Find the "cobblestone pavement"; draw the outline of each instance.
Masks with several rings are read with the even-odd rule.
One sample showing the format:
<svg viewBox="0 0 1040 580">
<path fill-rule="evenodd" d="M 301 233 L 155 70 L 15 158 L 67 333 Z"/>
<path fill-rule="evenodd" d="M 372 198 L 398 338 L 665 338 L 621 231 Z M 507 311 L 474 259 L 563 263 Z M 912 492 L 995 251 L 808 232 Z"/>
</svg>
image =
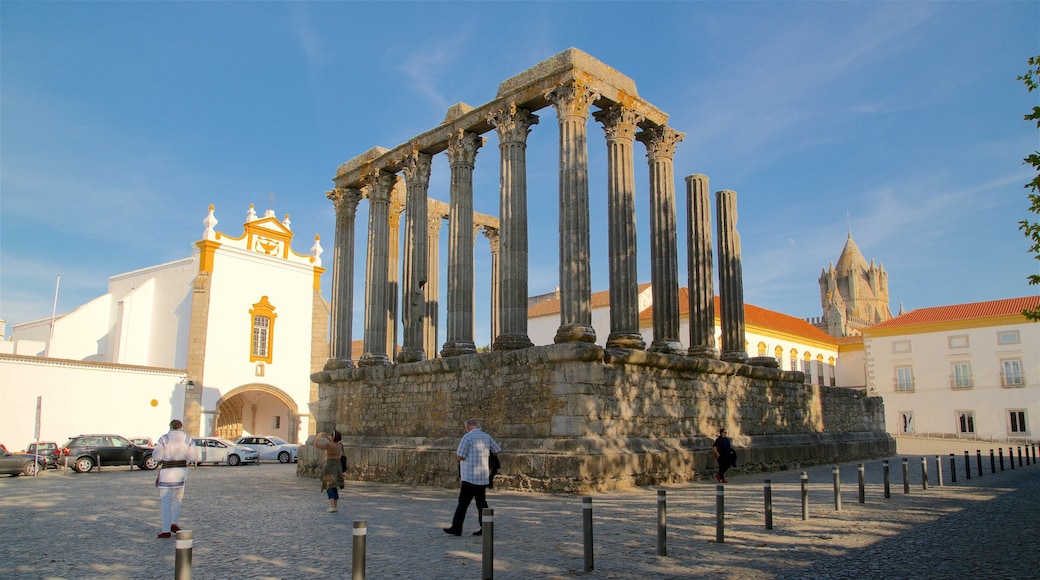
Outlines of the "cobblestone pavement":
<svg viewBox="0 0 1040 580">
<path fill-rule="evenodd" d="M 725 488 L 725 542 L 716 542 L 716 485 L 712 482 L 637 489 L 593 495 L 594 570 L 584 572 L 582 497 L 491 490 L 488 499 L 494 512 L 494 566 L 496 578 L 811 578 L 1040 578 L 1040 464 L 989 473 L 988 444 L 911 441 L 900 441 L 901 456 L 890 458 L 891 498 L 883 498 L 881 459 L 865 461 L 865 504 L 858 503 L 858 462 L 840 465 L 841 511 L 835 510 L 832 466 L 809 467 L 809 520 L 801 520 L 800 470 L 760 474 L 734 474 Z M 317 481 L 295 477 L 295 466 L 266 463 L 258 466 L 202 467 L 191 471 L 180 525 L 194 532 L 192 572 L 194 579 L 345 578 L 351 577 L 353 520 L 367 521 L 366 577 L 371 578 L 481 578 L 482 538 L 469 535 L 477 526 L 472 506 L 463 538 L 441 532 L 450 522 L 458 490 L 348 482 L 338 513 L 326 513 L 327 503 Z M 175 541 L 158 539 L 159 507 L 153 473 L 113 467 L 98 473 L 64 475 L 52 470 L 36 478 L 0 478 L 0 578 L 171 578 L 175 569 Z M 657 555 L 657 489 L 666 490 L 667 556 Z M 764 479 L 771 479 L 774 530 L 764 529 Z M 964 479 L 963 449 L 971 451 L 972 479 Z M 940 454 L 945 486 L 937 487 L 934 454 Z M 910 492 L 904 492 L 901 457 L 908 457 Z M 976 475 L 975 448 L 984 452 L 984 476 Z M 930 486 L 923 489 L 920 458 L 927 458 Z M 950 481 L 949 452 L 956 453 L 957 483 Z"/>
</svg>

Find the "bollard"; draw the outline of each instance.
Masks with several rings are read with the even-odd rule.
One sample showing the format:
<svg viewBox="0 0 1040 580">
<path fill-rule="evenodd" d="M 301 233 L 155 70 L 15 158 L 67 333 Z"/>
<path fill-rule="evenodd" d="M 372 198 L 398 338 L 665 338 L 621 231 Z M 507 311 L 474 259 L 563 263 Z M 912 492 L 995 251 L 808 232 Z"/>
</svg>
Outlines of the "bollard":
<svg viewBox="0 0 1040 580">
<path fill-rule="evenodd" d="M 95 461 L 95 465 L 97 468 L 97 473 L 101 473 L 101 465 L 100 456 L 96 453 L 94 457 Z"/>
<path fill-rule="evenodd" d="M 769 530 L 773 529 L 772 512 L 771 484 L 771 480 L 767 479 L 764 483 L 765 524 L 765 528 Z"/>
<path fill-rule="evenodd" d="M 801 482 L 802 515 L 802 520 L 809 520 L 808 477 L 807 472 L 803 471 L 800 476 Z"/>
<path fill-rule="evenodd" d="M 865 469 L 864 464 L 858 464 L 858 500 L 860 504 L 865 503 Z"/>
<path fill-rule="evenodd" d="M 482 580 L 493 580 L 494 558 L 494 509 L 484 509 L 482 513 L 483 522 L 481 527 L 482 533 Z"/>
<path fill-rule="evenodd" d="M 1010 469 L 1013 470 L 1015 469 L 1014 452 L 1014 448 L 1009 446 L 1008 449 L 1008 456 Z"/>
<path fill-rule="evenodd" d="M 990 458 L 991 474 L 995 474 L 996 472 L 995 456 L 994 451 L 993 449 L 990 449 Z"/>
<path fill-rule="evenodd" d="M 1000 471 L 1004 471 L 1004 463 L 1003 448 L 997 448 L 999 460 L 1000 470 Z"/>
<path fill-rule="evenodd" d="M 133 463 L 133 459 L 132 457 L 128 459 L 128 463 L 131 473 L 133 470 L 134 465 Z"/>
<path fill-rule="evenodd" d="M 902 466 L 903 484 L 904 494 L 910 494 L 909 479 L 909 475 L 908 458 L 902 458 Z"/>
<path fill-rule="evenodd" d="M 955 465 L 955 456 L 952 452 L 949 457 L 951 478 L 951 483 L 956 483 L 957 479 L 957 475 Z"/>
<path fill-rule="evenodd" d="M 835 511 L 841 511 L 840 479 L 840 475 L 839 466 L 832 467 L 832 474 L 834 494 L 834 501 Z"/>
<path fill-rule="evenodd" d="M 665 490 L 658 490 L 657 494 L 658 508 L 657 537 L 657 552 L 659 556 L 667 556 L 666 539 L 666 494 Z"/>
<path fill-rule="evenodd" d="M 969 453 L 966 449 L 964 452 L 965 476 L 966 480 L 971 480 L 971 473 L 969 455 Z"/>
<path fill-rule="evenodd" d="M 364 580 L 366 575 L 366 557 L 367 535 L 367 521 L 353 521 L 353 528 L 352 559 L 352 580 Z"/>
<path fill-rule="evenodd" d="M 583 517 L 584 557 L 584 572 L 591 572 L 594 568 L 593 537 L 592 506 L 592 497 L 584 497 L 582 501 Z"/>
<path fill-rule="evenodd" d="M 1023 467 L 1022 451 L 1022 447 L 1018 445 L 1017 449 L 1018 453 L 1018 463 L 1019 467 Z"/>
<path fill-rule="evenodd" d="M 942 487 L 944 484 L 943 478 L 942 463 L 939 455 L 935 455 L 935 461 L 937 481 L 937 486 Z"/>
<path fill-rule="evenodd" d="M 890 477 L 889 464 L 888 460 L 883 460 L 883 473 L 884 493 L 884 497 L 887 499 L 891 497 L 890 488 Z"/>
<path fill-rule="evenodd" d="M 1038 457 L 1037 456 L 1037 445 L 1033 443 L 1032 448 L 1032 455 L 1033 465 L 1037 464 Z"/>
<path fill-rule="evenodd" d="M 192 574 L 192 555 L 193 533 L 191 530 L 180 530 L 176 532 L 175 557 L 175 580 L 191 580 Z"/>
<path fill-rule="evenodd" d="M 724 543 L 724 489 L 725 489 L 724 485 L 719 484 L 716 488 L 716 543 Z"/>
<path fill-rule="evenodd" d="M 982 457 L 981 450 L 977 450 L 977 469 L 978 477 L 983 477 L 983 472 Z"/>
<path fill-rule="evenodd" d="M 928 490 L 928 480 L 927 459 L 922 456 L 921 461 L 922 490 Z"/>
</svg>

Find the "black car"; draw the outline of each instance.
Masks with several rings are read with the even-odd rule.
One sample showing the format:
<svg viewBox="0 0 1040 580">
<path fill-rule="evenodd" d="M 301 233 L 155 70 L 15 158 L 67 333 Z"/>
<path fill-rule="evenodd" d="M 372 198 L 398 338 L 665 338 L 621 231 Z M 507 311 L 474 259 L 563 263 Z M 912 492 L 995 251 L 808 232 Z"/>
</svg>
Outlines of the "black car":
<svg viewBox="0 0 1040 580">
<path fill-rule="evenodd" d="M 62 447 L 62 456 L 59 462 L 62 465 L 69 464 L 76 472 L 83 473 L 91 471 L 96 465 L 105 466 L 122 466 L 133 465 L 146 470 L 153 470 L 158 466 L 152 455 L 153 448 L 138 446 L 123 436 L 106 434 L 91 434 L 73 437 Z"/>
<path fill-rule="evenodd" d="M 38 455 L 41 459 L 45 459 L 47 468 L 58 467 L 58 460 L 62 457 L 61 450 L 55 442 L 50 442 L 42 441 L 40 442 L 32 442 L 28 444 L 24 453 L 28 455 Z"/>
<path fill-rule="evenodd" d="M 29 476 L 34 476 L 39 471 L 45 468 L 45 459 L 30 455 L 19 453 L 11 453 L 4 448 L 0 450 L 0 474 L 6 474 L 14 476 L 22 474 Z"/>
</svg>

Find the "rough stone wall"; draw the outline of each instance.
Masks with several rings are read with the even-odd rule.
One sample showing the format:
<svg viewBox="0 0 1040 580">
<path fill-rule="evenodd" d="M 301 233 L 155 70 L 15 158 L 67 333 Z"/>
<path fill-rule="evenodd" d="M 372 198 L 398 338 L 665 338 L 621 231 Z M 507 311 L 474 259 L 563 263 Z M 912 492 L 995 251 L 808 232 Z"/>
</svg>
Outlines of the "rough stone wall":
<svg viewBox="0 0 1040 580">
<path fill-rule="evenodd" d="M 570 343 L 511 351 L 485 353 L 388 366 L 318 372 L 311 378 L 319 383 L 318 421 L 333 420 L 344 436 L 351 479 L 452 486 L 458 483 L 454 450 L 466 419 L 474 416 L 503 447 L 501 484 L 515 488 L 578 493 L 639 485 L 687 481 L 707 476 L 715 468 L 710 446 L 720 427 L 727 427 L 740 453 L 740 469 L 758 470 L 891 453 L 895 444 L 885 432 L 882 401 L 842 389 L 804 385 L 802 373 L 641 351 L 609 350 L 588 343 Z M 322 458 L 311 448 L 303 447 L 298 468 L 301 475 L 314 475 Z"/>
</svg>

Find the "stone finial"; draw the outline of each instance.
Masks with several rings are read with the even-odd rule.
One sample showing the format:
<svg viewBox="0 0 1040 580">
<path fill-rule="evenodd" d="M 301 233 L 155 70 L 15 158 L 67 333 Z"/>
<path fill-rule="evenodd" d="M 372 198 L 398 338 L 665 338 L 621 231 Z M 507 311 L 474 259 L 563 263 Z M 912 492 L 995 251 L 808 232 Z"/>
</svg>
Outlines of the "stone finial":
<svg viewBox="0 0 1040 580">
<path fill-rule="evenodd" d="M 273 209 L 267 209 L 264 214 L 264 218 L 274 218 L 275 216 Z"/>
<path fill-rule="evenodd" d="M 257 219 L 257 215 L 255 209 L 254 204 L 250 202 L 249 208 L 247 214 L 246 222 L 248 223 L 253 221 Z"/>
<path fill-rule="evenodd" d="M 313 261 L 315 266 L 321 266 L 321 259 L 320 257 L 324 250 L 321 246 L 320 241 L 320 235 L 315 235 L 315 240 L 310 250 L 313 257 Z"/>
<path fill-rule="evenodd" d="M 205 227 L 203 235 L 203 240 L 215 240 L 216 238 L 215 226 L 217 225 L 218 221 L 215 217 L 214 212 L 214 205 L 210 203 L 208 210 L 208 215 L 204 218 L 203 223 Z"/>
<path fill-rule="evenodd" d="M 285 227 L 287 230 L 291 230 L 291 221 L 288 213 L 286 213 L 282 222 L 282 223 Z"/>
</svg>

